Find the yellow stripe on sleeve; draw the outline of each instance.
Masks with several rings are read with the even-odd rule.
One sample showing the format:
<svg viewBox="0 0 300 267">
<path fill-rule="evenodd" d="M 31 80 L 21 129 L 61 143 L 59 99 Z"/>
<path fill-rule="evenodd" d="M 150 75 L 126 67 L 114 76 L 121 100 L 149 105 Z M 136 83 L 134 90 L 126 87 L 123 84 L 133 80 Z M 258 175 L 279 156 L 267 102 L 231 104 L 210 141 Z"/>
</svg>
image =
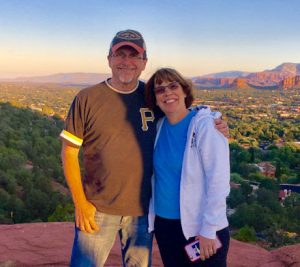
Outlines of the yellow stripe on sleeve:
<svg viewBox="0 0 300 267">
<path fill-rule="evenodd" d="M 67 140 L 72 143 L 78 146 L 81 146 L 83 142 L 83 139 L 79 138 L 74 135 L 70 133 L 65 130 L 64 130 L 60 133 L 60 137 L 64 138 L 63 139 Z"/>
</svg>

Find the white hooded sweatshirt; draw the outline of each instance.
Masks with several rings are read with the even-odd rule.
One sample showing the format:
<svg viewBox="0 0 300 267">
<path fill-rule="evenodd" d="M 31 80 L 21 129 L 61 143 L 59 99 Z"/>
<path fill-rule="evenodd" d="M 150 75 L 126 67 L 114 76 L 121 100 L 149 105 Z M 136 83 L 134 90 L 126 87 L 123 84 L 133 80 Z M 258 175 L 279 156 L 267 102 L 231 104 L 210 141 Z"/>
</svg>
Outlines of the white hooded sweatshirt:
<svg viewBox="0 0 300 267">
<path fill-rule="evenodd" d="M 230 190 L 230 169 L 228 140 L 215 128 L 214 119 L 220 115 L 220 112 L 212 113 L 208 107 L 196 107 L 197 113 L 192 119 L 188 128 L 187 139 L 183 160 L 180 185 L 180 212 L 182 229 L 186 239 L 200 235 L 212 239 L 216 239 L 216 231 L 223 229 L 228 226 L 228 222 L 226 214 L 226 199 Z M 154 205 L 154 188 L 155 178 L 153 175 L 152 180 L 152 197 L 150 201 L 148 220 L 149 220 L 149 232 L 154 231 L 154 220 L 155 216 Z M 158 129 L 155 144 L 156 145 L 160 133 L 161 127 L 164 122 L 165 118 L 162 118 L 158 124 Z"/>
</svg>

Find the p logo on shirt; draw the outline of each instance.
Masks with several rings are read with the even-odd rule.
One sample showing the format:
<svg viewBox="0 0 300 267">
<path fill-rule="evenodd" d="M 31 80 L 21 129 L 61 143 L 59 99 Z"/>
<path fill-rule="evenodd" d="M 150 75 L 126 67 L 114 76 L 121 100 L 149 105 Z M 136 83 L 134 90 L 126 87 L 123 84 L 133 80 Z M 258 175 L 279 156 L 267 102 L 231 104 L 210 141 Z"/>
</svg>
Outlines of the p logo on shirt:
<svg viewBox="0 0 300 267">
<path fill-rule="evenodd" d="M 147 131 L 148 129 L 148 124 L 146 123 L 150 122 L 153 122 L 155 119 L 153 111 L 152 111 L 148 108 L 140 108 L 141 117 L 142 121 L 142 129 L 143 131 Z"/>
</svg>

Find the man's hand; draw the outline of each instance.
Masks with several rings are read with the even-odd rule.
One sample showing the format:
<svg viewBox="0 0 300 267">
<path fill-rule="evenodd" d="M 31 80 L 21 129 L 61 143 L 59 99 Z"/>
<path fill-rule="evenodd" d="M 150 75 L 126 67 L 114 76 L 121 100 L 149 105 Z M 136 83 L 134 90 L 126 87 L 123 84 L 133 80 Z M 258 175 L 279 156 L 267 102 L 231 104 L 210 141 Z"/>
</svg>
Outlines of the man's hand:
<svg viewBox="0 0 300 267">
<path fill-rule="evenodd" d="M 76 226 L 83 232 L 89 233 L 93 233 L 99 231 L 99 228 L 95 221 L 95 217 L 96 209 L 94 205 L 91 202 L 87 201 L 82 205 L 79 207 L 80 206 L 75 206 L 75 212 Z"/>
<path fill-rule="evenodd" d="M 222 118 L 217 118 L 215 119 L 214 120 L 216 129 L 220 132 L 227 138 L 229 138 L 230 137 L 229 130 L 227 122 L 221 119 Z"/>
<path fill-rule="evenodd" d="M 217 248 L 216 241 L 215 239 L 211 239 L 203 237 L 203 236 L 200 235 L 195 238 L 198 239 L 200 243 L 200 256 L 202 261 L 206 259 L 207 259 L 212 256 L 217 252 Z"/>
</svg>

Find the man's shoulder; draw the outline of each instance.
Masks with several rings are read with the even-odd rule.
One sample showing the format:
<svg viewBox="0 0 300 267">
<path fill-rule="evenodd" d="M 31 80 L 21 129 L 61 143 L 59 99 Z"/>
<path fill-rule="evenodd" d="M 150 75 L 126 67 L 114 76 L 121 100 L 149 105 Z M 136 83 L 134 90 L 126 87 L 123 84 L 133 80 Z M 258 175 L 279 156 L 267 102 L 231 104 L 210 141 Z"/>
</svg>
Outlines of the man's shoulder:
<svg viewBox="0 0 300 267">
<path fill-rule="evenodd" d="M 139 84 L 138 89 L 144 91 L 145 89 L 145 82 L 144 82 L 140 80 L 139 79 Z"/>
<path fill-rule="evenodd" d="M 145 87 L 143 86 L 145 86 L 145 82 L 141 80 L 139 80 L 139 86 Z"/>
<path fill-rule="evenodd" d="M 79 98 L 83 98 L 90 97 L 101 92 L 104 88 L 107 88 L 107 86 L 105 82 L 103 80 L 103 82 L 81 89 L 77 95 Z"/>
</svg>

